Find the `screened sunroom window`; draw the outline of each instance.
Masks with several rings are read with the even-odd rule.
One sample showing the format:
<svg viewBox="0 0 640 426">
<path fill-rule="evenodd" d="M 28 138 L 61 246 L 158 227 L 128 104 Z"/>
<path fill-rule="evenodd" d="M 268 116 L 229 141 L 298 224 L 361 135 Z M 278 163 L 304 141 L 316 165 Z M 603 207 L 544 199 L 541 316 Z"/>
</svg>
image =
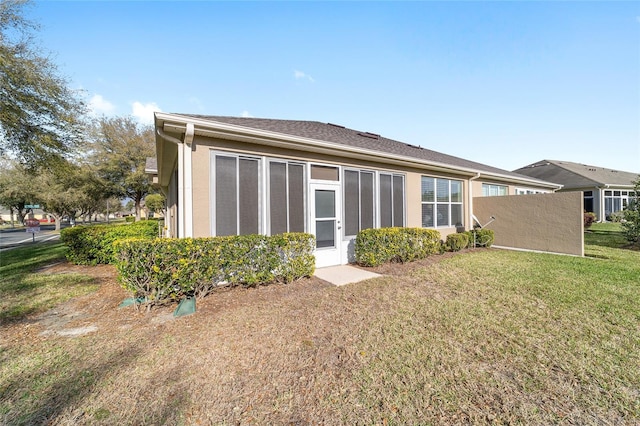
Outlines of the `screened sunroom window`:
<svg viewBox="0 0 640 426">
<path fill-rule="evenodd" d="M 370 171 L 348 170 L 344 170 L 344 214 L 345 236 L 355 236 L 360 230 L 374 227 L 374 213 L 375 209 L 374 200 L 374 172 Z"/>
<path fill-rule="evenodd" d="M 259 184 L 260 164 L 259 159 L 219 154 L 215 155 L 214 168 L 214 196 L 215 212 L 214 216 L 215 226 L 215 234 L 219 236 L 253 234 L 259 232 Z"/>
<path fill-rule="evenodd" d="M 404 176 L 400 175 L 384 173 L 379 173 L 379 191 L 380 227 L 400 227 L 404 226 Z"/>
<path fill-rule="evenodd" d="M 304 216 L 305 212 L 304 205 L 304 166 L 301 164 L 291 163 L 280 161 L 271 161 L 269 164 L 269 212 L 270 234 L 273 235 L 289 232 L 304 232 L 305 221 Z"/>
</svg>

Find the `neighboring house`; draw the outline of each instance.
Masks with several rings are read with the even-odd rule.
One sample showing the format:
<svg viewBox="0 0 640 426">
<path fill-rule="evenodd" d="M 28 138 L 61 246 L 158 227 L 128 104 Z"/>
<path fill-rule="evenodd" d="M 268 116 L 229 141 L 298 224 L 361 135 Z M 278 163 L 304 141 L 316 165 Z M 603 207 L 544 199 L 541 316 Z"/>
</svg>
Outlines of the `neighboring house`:
<svg viewBox="0 0 640 426">
<path fill-rule="evenodd" d="M 168 237 L 200 237 L 260 233 L 269 235 L 287 232 L 308 232 L 317 236 L 316 266 L 343 265 L 353 259 L 353 241 L 357 233 L 364 228 L 399 226 L 436 228 L 443 237 L 461 228 L 471 229 L 474 225 L 473 198 L 496 191 L 514 195 L 519 191 L 552 192 L 559 189 L 559 185 L 385 138 L 379 135 L 321 122 L 155 113 L 157 159 L 148 161 L 146 168 L 167 197 L 166 227 Z M 581 224 L 581 205 L 574 206 Z"/>
<path fill-rule="evenodd" d="M 12 223 L 12 221 L 17 224 L 18 218 L 18 214 L 14 211 L 12 214 L 9 209 L 0 206 L 0 224 L 5 223 Z M 26 214 L 28 219 L 29 214 L 33 213 L 33 217 L 42 221 L 46 221 L 53 220 L 50 216 L 40 209 L 33 209 Z"/>
<path fill-rule="evenodd" d="M 598 166 L 585 165 L 566 161 L 543 160 L 515 170 L 514 172 L 535 178 L 557 183 L 562 185 L 561 191 L 583 191 L 585 211 L 594 213 L 599 221 L 609 220 L 610 214 L 623 210 L 628 203 L 630 197 L 634 197 L 633 182 L 640 178 L 639 173 L 634 173 L 610 169 Z"/>
</svg>

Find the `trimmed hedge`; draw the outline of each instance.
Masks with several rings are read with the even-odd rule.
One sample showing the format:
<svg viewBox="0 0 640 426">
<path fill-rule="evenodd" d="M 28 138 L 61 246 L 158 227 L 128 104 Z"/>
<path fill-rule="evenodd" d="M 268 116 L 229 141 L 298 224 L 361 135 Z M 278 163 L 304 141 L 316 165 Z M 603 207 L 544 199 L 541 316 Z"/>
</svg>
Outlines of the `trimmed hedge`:
<svg viewBox="0 0 640 426">
<path fill-rule="evenodd" d="M 387 262 L 398 262 L 403 263 L 425 258 L 429 255 L 439 253 L 440 247 L 440 234 L 437 230 L 420 228 L 395 228 L 366 229 L 359 232 L 355 240 L 355 252 L 356 262 L 364 266 L 377 266 Z"/>
<path fill-rule="evenodd" d="M 489 248 L 493 245 L 495 238 L 494 231 L 489 229 L 479 229 L 472 231 L 466 231 L 469 237 L 469 247 L 485 247 Z"/>
<path fill-rule="evenodd" d="M 469 235 L 466 233 L 456 233 L 447 235 L 446 242 L 446 248 L 450 251 L 456 252 L 468 247 L 469 245 Z"/>
<path fill-rule="evenodd" d="M 132 239 L 119 241 L 115 245 L 118 252 L 116 264 L 121 285 L 137 298 L 142 298 L 152 304 L 180 298 L 186 295 L 205 296 L 220 285 L 237 285 L 254 286 L 277 281 L 287 283 L 306 276 L 311 276 L 315 269 L 315 237 L 309 234 L 299 233 L 288 233 L 274 236 L 252 235 L 203 238 L 161 239 L 150 240 Z"/>
<path fill-rule="evenodd" d="M 92 265 L 99 264 L 107 264 L 114 263 L 115 259 L 115 253 L 113 245 L 115 241 L 132 238 L 153 239 L 158 237 L 158 221 L 141 221 L 135 223 L 103 225 L 81 226 L 66 228 L 61 231 L 61 240 L 68 248 L 66 256 L 69 261 L 76 264 Z"/>
</svg>

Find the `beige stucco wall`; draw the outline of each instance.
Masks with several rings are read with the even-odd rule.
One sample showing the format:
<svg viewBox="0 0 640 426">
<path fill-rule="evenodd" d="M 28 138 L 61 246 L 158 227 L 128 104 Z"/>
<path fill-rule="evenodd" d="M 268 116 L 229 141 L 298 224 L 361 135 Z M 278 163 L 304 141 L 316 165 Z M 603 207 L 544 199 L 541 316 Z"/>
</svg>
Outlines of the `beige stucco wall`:
<svg viewBox="0 0 640 426">
<path fill-rule="evenodd" d="M 197 136 L 194 140 L 196 149 L 192 152 L 192 185 L 193 207 L 193 237 L 205 237 L 211 235 L 210 228 L 210 160 L 212 151 L 220 152 L 225 151 L 278 158 L 322 163 L 333 165 L 364 168 L 373 170 L 397 172 L 405 174 L 405 213 L 406 225 L 410 227 L 421 227 L 422 222 L 421 193 L 421 176 L 425 175 L 463 180 L 465 195 L 464 201 L 465 209 L 465 218 L 468 217 L 467 193 L 468 187 L 467 177 L 454 174 L 440 173 L 427 173 L 420 169 L 394 167 L 376 162 L 347 159 L 340 157 L 299 151 L 287 150 L 264 145 L 249 145 L 244 143 L 201 137 Z M 456 232 L 455 228 L 438 228 L 444 239 L 448 233 Z"/>
<path fill-rule="evenodd" d="M 436 172 L 409 167 L 405 168 L 369 161 L 350 159 L 336 156 L 284 149 L 263 145 L 254 145 L 238 142 L 196 136 L 194 140 L 195 148 L 192 152 L 192 188 L 193 210 L 193 236 L 198 237 L 211 236 L 210 200 L 211 188 L 210 164 L 212 151 L 220 152 L 225 151 L 236 153 L 294 160 L 317 162 L 326 164 L 370 169 L 380 171 L 390 171 L 405 174 L 405 211 L 406 227 L 421 227 L 422 223 L 421 188 L 421 176 L 426 176 L 456 179 L 463 181 L 464 194 L 463 198 L 465 226 L 468 230 L 472 225 L 469 220 L 471 204 L 468 196 L 482 197 L 482 180 L 469 181 L 469 175 L 462 175 L 451 173 Z M 450 228 L 437 228 L 444 240 L 448 234 L 457 232 L 454 226 Z M 508 190 L 510 194 L 515 193 L 515 186 L 511 185 Z M 486 183 L 500 183 L 491 181 Z M 473 205 L 475 211 L 475 199 Z"/>
<path fill-rule="evenodd" d="M 513 248 L 544 251 L 582 256 L 584 252 L 583 211 L 583 199 L 581 193 L 573 192 L 543 194 L 488 197 L 474 197 L 473 202 L 475 215 L 483 225 L 490 221 L 490 217 L 495 216 L 495 220 L 485 228 L 495 230 L 495 245 Z"/>
</svg>

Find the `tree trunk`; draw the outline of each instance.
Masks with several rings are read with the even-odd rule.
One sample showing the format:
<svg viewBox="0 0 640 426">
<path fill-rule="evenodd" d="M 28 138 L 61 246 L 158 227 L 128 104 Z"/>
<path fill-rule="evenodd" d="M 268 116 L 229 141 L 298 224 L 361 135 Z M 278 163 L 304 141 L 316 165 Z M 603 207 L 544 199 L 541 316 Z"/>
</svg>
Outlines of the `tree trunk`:
<svg viewBox="0 0 640 426">
<path fill-rule="evenodd" d="M 22 211 L 22 209 L 17 209 L 16 212 L 17 212 L 18 220 L 20 224 L 23 224 L 25 219 L 26 213 L 26 209 L 24 214 Z"/>
<path fill-rule="evenodd" d="M 55 231 L 60 231 L 61 227 L 61 216 L 55 214 L 49 213 L 52 217 L 53 216 L 55 223 Z"/>
<path fill-rule="evenodd" d="M 135 208 L 136 222 L 140 221 L 141 219 L 141 197 L 136 196 L 135 201 L 134 199 L 135 204 Z"/>
</svg>

